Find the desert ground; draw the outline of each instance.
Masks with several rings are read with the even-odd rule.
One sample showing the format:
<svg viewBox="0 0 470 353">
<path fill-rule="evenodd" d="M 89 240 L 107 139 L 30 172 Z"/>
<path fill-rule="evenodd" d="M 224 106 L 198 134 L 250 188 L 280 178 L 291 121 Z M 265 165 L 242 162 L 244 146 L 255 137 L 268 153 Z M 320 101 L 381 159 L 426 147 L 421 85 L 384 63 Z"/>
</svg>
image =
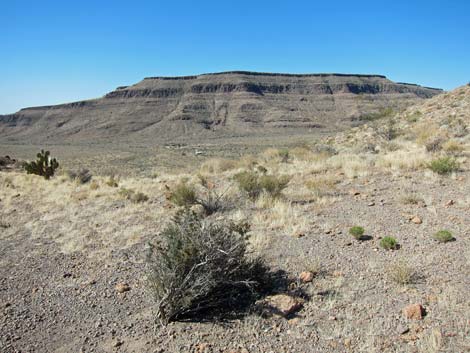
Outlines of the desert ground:
<svg viewBox="0 0 470 353">
<path fill-rule="evenodd" d="M 0 171 L 0 352 L 322 352 L 470 352 L 470 86 L 466 86 L 432 98 L 389 117 L 333 135 L 308 135 L 252 141 L 236 140 L 184 146 L 100 146 L 0 144 L 1 154 L 20 159 L 33 159 L 40 147 L 47 147 L 62 165 L 50 180 L 27 173 L 17 166 L 8 166 Z M 156 320 L 156 307 L 148 283 L 149 269 L 145 260 L 149 242 L 154 242 L 180 208 L 168 195 L 183 182 L 203 198 L 211 189 L 223 196 L 224 207 L 206 218 L 249 222 L 251 226 L 248 238 L 250 253 L 263 258 L 271 270 L 285 272 L 289 285 L 273 289 L 266 300 L 280 294 L 298 303 L 283 314 L 268 315 L 255 306 L 233 316 L 173 321 L 165 325 Z M 275 196 L 265 190 L 250 198 L 235 177 L 242 172 L 288 178 L 288 184 Z M 67 171 L 88 168 L 93 178 L 84 182 Z M 451 232 L 452 241 L 440 242 L 433 236 L 442 229 Z M 398 244 L 392 251 L 381 246 L 385 237 L 394 237 Z M 352 226 L 364 227 L 363 238 L 355 239 L 349 232 Z M 196 213 L 201 209 L 190 205 Z"/>
</svg>

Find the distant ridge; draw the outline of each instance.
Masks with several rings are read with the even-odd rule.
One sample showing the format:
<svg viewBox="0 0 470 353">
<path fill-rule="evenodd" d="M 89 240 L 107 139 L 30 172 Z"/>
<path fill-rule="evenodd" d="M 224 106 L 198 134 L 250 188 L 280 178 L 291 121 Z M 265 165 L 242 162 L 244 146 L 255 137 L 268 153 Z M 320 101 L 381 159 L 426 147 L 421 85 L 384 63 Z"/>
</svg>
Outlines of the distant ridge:
<svg viewBox="0 0 470 353">
<path fill-rule="evenodd" d="M 148 77 L 133 85 L 119 87 L 100 98 L 49 106 L 25 108 L 14 114 L 0 116 L 0 141 L 31 142 L 81 142 L 130 141 L 138 143 L 156 143 L 174 141 L 197 140 L 205 141 L 212 138 L 236 136 L 257 136 L 325 132 L 333 132 L 367 121 L 367 117 L 386 108 L 399 110 L 441 93 L 440 89 L 427 88 L 414 84 L 396 83 L 381 75 L 329 73 L 298 74 L 280 73 L 266 73 L 246 71 L 230 71 L 177 77 Z"/>
</svg>

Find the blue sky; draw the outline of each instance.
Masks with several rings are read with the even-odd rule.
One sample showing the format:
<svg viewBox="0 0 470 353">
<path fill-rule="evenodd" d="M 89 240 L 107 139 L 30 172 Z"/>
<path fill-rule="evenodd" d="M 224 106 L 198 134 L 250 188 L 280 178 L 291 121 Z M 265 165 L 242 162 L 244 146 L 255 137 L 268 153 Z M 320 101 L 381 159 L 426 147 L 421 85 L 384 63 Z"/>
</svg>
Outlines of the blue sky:
<svg viewBox="0 0 470 353">
<path fill-rule="evenodd" d="M 182 75 L 231 70 L 248 70 L 270 72 L 314 73 L 318 72 L 373 73 L 383 74 L 395 81 L 415 82 L 424 85 L 451 89 L 470 81 L 470 0 L 386 1 L 292 1 L 201 1 L 119 1 L 71 1 L 17 1 L 0 1 L 0 113 L 10 113 L 27 106 L 44 105 L 98 97 L 118 86 L 134 83 L 147 76 Z"/>
</svg>

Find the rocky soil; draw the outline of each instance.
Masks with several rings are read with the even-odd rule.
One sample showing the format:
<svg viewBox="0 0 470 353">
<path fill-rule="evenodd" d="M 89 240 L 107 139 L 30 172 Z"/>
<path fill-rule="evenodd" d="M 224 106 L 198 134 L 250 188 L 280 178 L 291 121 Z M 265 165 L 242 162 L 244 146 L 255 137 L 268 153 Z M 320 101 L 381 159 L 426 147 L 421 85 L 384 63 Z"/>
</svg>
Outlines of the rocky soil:
<svg viewBox="0 0 470 353">
<path fill-rule="evenodd" d="M 312 219 L 312 228 L 301 237 L 272 231 L 269 248 L 265 252 L 268 262 L 275 268 L 282 268 L 295 277 L 315 264 L 318 272 L 310 283 L 299 283 L 310 297 L 299 311 L 286 318 L 262 318 L 255 314 L 226 322 L 172 323 L 167 328 L 154 325 L 152 314 L 152 302 L 145 289 L 144 241 L 123 249 L 110 247 L 106 256 L 91 256 L 101 246 L 99 241 L 82 251 L 64 252 L 49 232 L 58 232 L 53 223 L 40 238 L 28 229 L 28 218 L 48 218 L 47 212 L 35 210 L 31 203 L 31 196 L 23 193 L 20 186 L 12 190 L 1 189 L 0 303 L 2 311 L 0 345 L 2 352 L 352 352 L 430 352 L 435 351 L 464 352 L 470 348 L 470 302 L 467 294 L 470 287 L 470 218 L 470 174 L 461 172 L 454 178 L 423 178 L 423 173 L 411 173 L 406 175 L 378 174 L 339 183 L 338 200 L 326 208 L 315 204 L 305 204 L 301 210 Z M 398 285 L 390 279 L 387 271 L 400 260 L 406 261 L 415 274 L 411 285 Z M 410 304 L 421 304 L 426 312 L 422 320 L 407 319 L 401 310 Z M 378 246 L 379 239 L 386 235 L 395 235 L 400 245 L 400 250 L 386 251 Z M 457 241 L 441 244 L 430 237 L 438 229 L 450 229 Z M 358 242 L 348 234 L 349 227 L 356 224 L 362 225 L 371 239 Z M 416 204 L 404 205 L 401 196 L 412 191 L 422 199 Z M 421 223 L 410 221 L 415 216 L 420 217 Z M 67 222 L 67 219 L 57 219 L 53 222 Z"/>
</svg>

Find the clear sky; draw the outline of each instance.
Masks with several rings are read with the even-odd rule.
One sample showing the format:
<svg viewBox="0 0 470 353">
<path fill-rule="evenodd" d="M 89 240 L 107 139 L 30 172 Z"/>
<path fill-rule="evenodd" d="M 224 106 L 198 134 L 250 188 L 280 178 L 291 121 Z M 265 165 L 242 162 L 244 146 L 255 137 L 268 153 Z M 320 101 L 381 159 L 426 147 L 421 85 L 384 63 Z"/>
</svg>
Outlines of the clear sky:
<svg viewBox="0 0 470 353">
<path fill-rule="evenodd" d="M 83 0 L 40 1 L 0 0 L 0 113 L 11 113 L 23 107 L 53 104 L 98 97 L 118 86 L 132 84 L 147 76 L 182 75 L 233 70 L 246 70 L 270 72 L 308 73 L 327 72 L 384 74 L 392 80 L 418 83 L 423 85 L 451 89 L 470 81 L 470 0 L 464 0 L 389 0 L 270 1 L 242 0 L 195 1 Z"/>
</svg>

